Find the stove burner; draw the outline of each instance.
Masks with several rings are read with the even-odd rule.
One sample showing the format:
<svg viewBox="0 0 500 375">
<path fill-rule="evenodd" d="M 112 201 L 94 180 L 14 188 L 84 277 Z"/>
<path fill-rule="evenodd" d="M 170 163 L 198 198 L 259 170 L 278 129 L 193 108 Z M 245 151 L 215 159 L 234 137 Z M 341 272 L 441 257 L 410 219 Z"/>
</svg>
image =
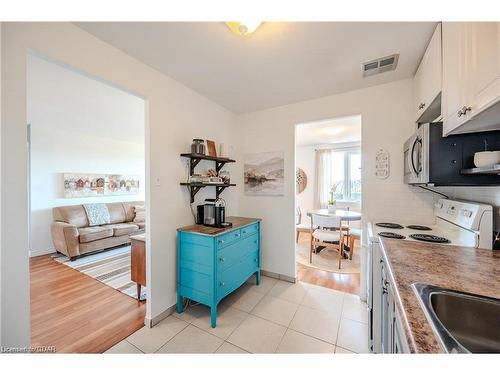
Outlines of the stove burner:
<svg viewBox="0 0 500 375">
<path fill-rule="evenodd" d="M 396 223 L 392 223 L 380 222 L 382 223 L 377 223 L 374 225 L 385 228 L 397 229 L 401 229 L 405 228 L 401 225 Z"/>
<path fill-rule="evenodd" d="M 427 226 L 417 225 L 408 225 L 407 228 L 417 230 L 421 230 L 426 231 L 431 230 L 433 229 Z"/>
<path fill-rule="evenodd" d="M 405 236 L 392 232 L 379 232 L 378 235 L 383 237 L 395 239 L 405 239 Z"/>
<path fill-rule="evenodd" d="M 447 239 L 446 238 L 433 235 L 423 234 L 418 233 L 420 234 L 411 234 L 410 237 L 416 240 L 428 242 L 439 243 L 448 243 L 451 241 Z"/>
</svg>

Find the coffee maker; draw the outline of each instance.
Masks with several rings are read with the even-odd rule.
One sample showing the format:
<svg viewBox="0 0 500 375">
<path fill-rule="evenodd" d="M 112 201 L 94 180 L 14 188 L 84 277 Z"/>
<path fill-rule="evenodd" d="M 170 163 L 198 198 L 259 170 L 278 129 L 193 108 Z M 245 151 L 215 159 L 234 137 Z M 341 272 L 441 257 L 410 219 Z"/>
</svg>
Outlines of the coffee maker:
<svg viewBox="0 0 500 375">
<path fill-rule="evenodd" d="M 202 225 L 220 228 L 232 227 L 232 223 L 225 223 L 225 202 L 221 197 L 216 199 L 206 199 L 205 204 L 197 206 L 197 218 L 196 223 Z"/>
</svg>

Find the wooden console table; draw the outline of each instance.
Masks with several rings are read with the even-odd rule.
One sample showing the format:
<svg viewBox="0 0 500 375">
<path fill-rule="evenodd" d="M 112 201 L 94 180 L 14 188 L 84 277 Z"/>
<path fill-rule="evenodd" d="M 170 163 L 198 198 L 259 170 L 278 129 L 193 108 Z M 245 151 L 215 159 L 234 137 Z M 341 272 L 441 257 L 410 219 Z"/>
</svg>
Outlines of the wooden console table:
<svg viewBox="0 0 500 375">
<path fill-rule="evenodd" d="M 146 286 L 146 257 L 145 240 L 146 242 L 145 234 L 141 234 L 139 235 L 135 235 L 130 237 L 131 243 L 131 280 L 137 284 L 137 299 L 140 300 L 141 292 L 141 286 Z"/>
</svg>

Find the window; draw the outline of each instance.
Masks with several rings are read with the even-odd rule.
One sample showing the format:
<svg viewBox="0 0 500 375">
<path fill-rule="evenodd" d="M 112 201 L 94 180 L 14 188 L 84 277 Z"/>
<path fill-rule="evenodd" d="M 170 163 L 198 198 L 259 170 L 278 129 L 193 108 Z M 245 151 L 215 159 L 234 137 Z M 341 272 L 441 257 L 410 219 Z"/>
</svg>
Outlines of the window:
<svg viewBox="0 0 500 375">
<path fill-rule="evenodd" d="M 350 150 L 348 151 L 332 151 L 332 161 L 331 165 L 332 171 L 332 182 L 333 198 L 339 200 L 349 200 L 360 201 L 361 197 L 361 155 L 359 150 Z"/>
</svg>

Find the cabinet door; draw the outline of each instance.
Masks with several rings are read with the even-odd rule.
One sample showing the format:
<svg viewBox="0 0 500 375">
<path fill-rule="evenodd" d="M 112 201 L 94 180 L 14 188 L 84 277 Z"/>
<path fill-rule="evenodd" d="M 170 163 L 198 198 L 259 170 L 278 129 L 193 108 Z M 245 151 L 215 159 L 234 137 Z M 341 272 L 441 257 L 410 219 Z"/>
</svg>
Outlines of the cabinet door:
<svg viewBox="0 0 500 375">
<path fill-rule="evenodd" d="M 442 60 L 441 29 L 441 23 L 436 28 L 420 64 L 415 77 L 415 105 L 414 111 L 416 111 L 415 120 L 417 121 L 428 108 L 441 91 L 442 85 Z"/>
<path fill-rule="evenodd" d="M 464 105 L 466 88 L 466 57 L 467 53 L 466 32 L 466 23 L 450 22 L 444 22 L 442 26 L 443 74 L 442 101 L 443 125 L 443 133 L 445 136 L 466 121 L 467 115 L 460 114 L 459 112 Z"/>
<path fill-rule="evenodd" d="M 500 23 L 496 22 L 472 22 L 467 24 L 468 44 L 468 58 L 467 69 L 468 77 L 466 105 L 471 107 L 470 116 L 473 116 L 500 100 Z"/>
</svg>

